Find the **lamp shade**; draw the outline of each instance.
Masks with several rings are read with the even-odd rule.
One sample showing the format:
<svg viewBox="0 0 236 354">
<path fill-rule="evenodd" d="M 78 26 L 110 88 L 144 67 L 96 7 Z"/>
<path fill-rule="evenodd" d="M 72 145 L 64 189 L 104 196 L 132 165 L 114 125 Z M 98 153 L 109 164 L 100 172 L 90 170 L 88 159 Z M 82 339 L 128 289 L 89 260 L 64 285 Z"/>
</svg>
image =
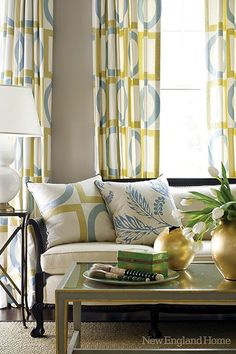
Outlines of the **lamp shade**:
<svg viewBox="0 0 236 354">
<path fill-rule="evenodd" d="M 37 112 L 31 88 L 30 87 L 12 86 L 0 85 L 0 134 L 16 135 L 21 136 L 38 137 L 42 135 Z"/>
</svg>

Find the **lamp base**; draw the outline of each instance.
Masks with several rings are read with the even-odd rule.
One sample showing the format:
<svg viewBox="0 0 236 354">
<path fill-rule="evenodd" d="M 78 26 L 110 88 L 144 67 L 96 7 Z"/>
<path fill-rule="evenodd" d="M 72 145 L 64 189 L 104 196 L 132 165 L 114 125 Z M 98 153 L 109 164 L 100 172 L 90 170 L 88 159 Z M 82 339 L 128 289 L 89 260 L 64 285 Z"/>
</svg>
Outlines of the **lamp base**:
<svg viewBox="0 0 236 354">
<path fill-rule="evenodd" d="M 12 136 L 4 135 L 0 135 L 0 211 L 3 213 L 9 212 L 13 212 L 14 208 L 10 205 L 8 203 L 16 196 L 20 189 L 20 185 L 21 183 L 20 178 L 17 172 L 9 166 L 14 160 L 14 146 L 15 140 Z"/>
<path fill-rule="evenodd" d="M 13 207 L 8 203 L 0 203 L 0 212 L 13 212 L 15 211 L 14 207 Z"/>
</svg>

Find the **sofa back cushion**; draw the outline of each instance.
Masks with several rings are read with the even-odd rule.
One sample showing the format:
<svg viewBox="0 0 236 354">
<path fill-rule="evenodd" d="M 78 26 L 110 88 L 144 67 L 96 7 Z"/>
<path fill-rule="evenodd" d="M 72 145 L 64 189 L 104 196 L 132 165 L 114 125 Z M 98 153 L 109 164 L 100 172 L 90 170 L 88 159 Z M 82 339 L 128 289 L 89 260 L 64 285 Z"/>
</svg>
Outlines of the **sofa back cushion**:
<svg viewBox="0 0 236 354">
<path fill-rule="evenodd" d="M 103 198 L 112 217 L 116 233 L 116 242 L 121 243 L 134 244 L 153 245 L 156 238 L 165 227 L 178 226 L 179 222 L 171 215 L 172 211 L 175 207 L 173 199 L 170 193 L 167 180 L 163 176 L 154 180 L 138 182 L 103 182 L 100 180 L 94 181 L 100 191 Z"/>
<path fill-rule="evenodd" d="M 28 183 L 28 189 L 32 194 L 45 221 L 48 234 L 48 248 L 56 245 L 74 242 L 103 241 L 115 241 L 115 233 L 112 222 L 106 209 L 105 204 L 93 182 L 99 178 L 95 177 L 80 182 L 67 184 L 33 183 Z"/>
</svg>

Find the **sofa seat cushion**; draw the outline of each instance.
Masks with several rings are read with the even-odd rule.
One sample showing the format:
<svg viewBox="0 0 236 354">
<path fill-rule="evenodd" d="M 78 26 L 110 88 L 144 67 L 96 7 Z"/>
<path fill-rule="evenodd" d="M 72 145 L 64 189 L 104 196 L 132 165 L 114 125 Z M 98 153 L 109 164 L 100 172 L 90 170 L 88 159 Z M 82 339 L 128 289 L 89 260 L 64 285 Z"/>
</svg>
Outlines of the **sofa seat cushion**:
<svg viewBox="0 0 236 354">
<path fill-rule="evenodd" d="M 212 262 L 211 247 L 211 241 L 209 240 L 204 240 L 203 242 L 203 246 L 199 253 L 196 254 L 194 260 L 194 261 L 205 262 L 211 261 Z"/>
<path fill-rule="evenodd" d="M 63 277 L 63 274 L 56 274 L 60 271 L 64 273 L 67 269 L 62 268 L 68 268 L 71 261 L 76 260 L 76 253 L 73 249 L 73 246 L 77 245 L 77 256 L 86 261 L 85 258 L 89 256 L 91 263 L 96 255 L 98 261 L 104 262 L 104 254 L 106 251 L 106 261 L 109 257 L 110 261 L 108 262 L 116 262 L 116 254 L 118 247 L 124 248 L 122 247 L 126 245 L 120 245 L 109 243 L 103 243 L 101 248 L 96 252 L 95 247 L 100 245 L 97 242 L 96 245 L 89 243 L 89 247 L 85 243 L 81 244 L 73 244 L 67 254 L 63 254 L 63 250 L 61 246 L 56 246 L 52 248 L 45 253 L 51 252 L 51 256 L 49 253 L 48 255 L 44 254 L 42 257 L 43 265 L 47 267 L 44 271 L 54 274 L 46 279 L 46 285 L 44 288 L 44 304 L 55 304 L 55 291 Z M 205 262 L 212 261 L 211 252 L 211 241 L 203 241 L 203 248 L 200 253 L 196 255 L 194 261 Z M 85 303 L 83 301 L 82 305 L 102 305 L 102 306 L 110 304 L 106 302 L 94 302 Z M 54 263 L 50 263 L 55 261 L 56 262 L 58 269 L 55 270 Z M 132 249 L 132 245 L 128 245 L 128 249 Z M 79 246 L 83 246 L 85 248 L 82 250 Z M 144 249 L 150 248 L 143 245 Z M 56 252 L 52 253 L 53 249 Z M 120 303 L 121 306 L 123 304 L 125 303 Z M 132 302 L 133 305 L 136 304 Z M 119 305 L 117 302 L 116 305 Z"/>
<path fill-rule="evenodd" d="M 82 263 L 93 263 L 100 262 L 109 263 L 117 261 L 117 254 L 118 250 L 129 250 L 134 249 L 143 250 L 152 249 L 152 247 L 143 245 L 136 245 L 118 244 L 111 242 L 85 242 L 83 243 L 75 243 L 60 245 L 55 246 L 48 249 L 45 253 L 41 255 L 41 262 L 42 270 L 50 274 L 64 274 L 72 262 L 75 261 Z"/>
<path fill-rule="evenodd" d="M 143 250 L 152 249 L 152 247 L 143 245 L 133 245 L 119 244 L 108 242 L 88 242 L 86 243 L 74 243 L 63 245 L 54 246 L 41 255 L 41 260 L 42 270 L 50 274 L 58 275 L 63 274 L 67 271 L 71 263 L 75 261 L 83 263 L 93 263 L 98 262 L 109 263 L 113 263 L 117 261 L 117 250 L 129 250 L 134 249 Z M 212 260 L 211 255 L 211 250 L 210 241 L 204 241 L 202 250 L 195 257 L 195 261 L 208 261 Z"/>
</svg>

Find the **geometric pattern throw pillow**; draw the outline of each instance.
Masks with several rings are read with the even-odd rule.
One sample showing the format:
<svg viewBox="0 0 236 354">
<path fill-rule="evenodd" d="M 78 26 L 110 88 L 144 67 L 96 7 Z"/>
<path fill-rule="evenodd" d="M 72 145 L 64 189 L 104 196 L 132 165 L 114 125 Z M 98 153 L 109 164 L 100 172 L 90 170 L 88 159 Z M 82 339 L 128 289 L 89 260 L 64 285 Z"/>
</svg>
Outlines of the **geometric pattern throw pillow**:
<svg viewBox="0 0 236 354">
<path fill-rule="evenodd" d="M 34 183 L 28 182 L 27 187 L 32 194 L 46 225 L 48 236 L 48 248 L 56 245 L 75 242 L 115 241 L 115 232 L 104 202 L 93 182 L 98 179 L 98 176 L 80 182 L 67 184 Z"/>
<path fill-rule="evenodd" d="M 168 183 L 165 177 L 161 176 L 159 178 L 147 181 L 137 182 L 104 182 L 96 179 L 95 183 L 99 190 L 109 210 L 110 215 L 112 216 L 116 234 L 116 243 L 136 244 L 153 245 L 156 238 L 165 227 L 179 226 L 179 221 L 172 216 L 172 210 L 176 209 L 173 198 L 170 193 Z"/>
</svg>

